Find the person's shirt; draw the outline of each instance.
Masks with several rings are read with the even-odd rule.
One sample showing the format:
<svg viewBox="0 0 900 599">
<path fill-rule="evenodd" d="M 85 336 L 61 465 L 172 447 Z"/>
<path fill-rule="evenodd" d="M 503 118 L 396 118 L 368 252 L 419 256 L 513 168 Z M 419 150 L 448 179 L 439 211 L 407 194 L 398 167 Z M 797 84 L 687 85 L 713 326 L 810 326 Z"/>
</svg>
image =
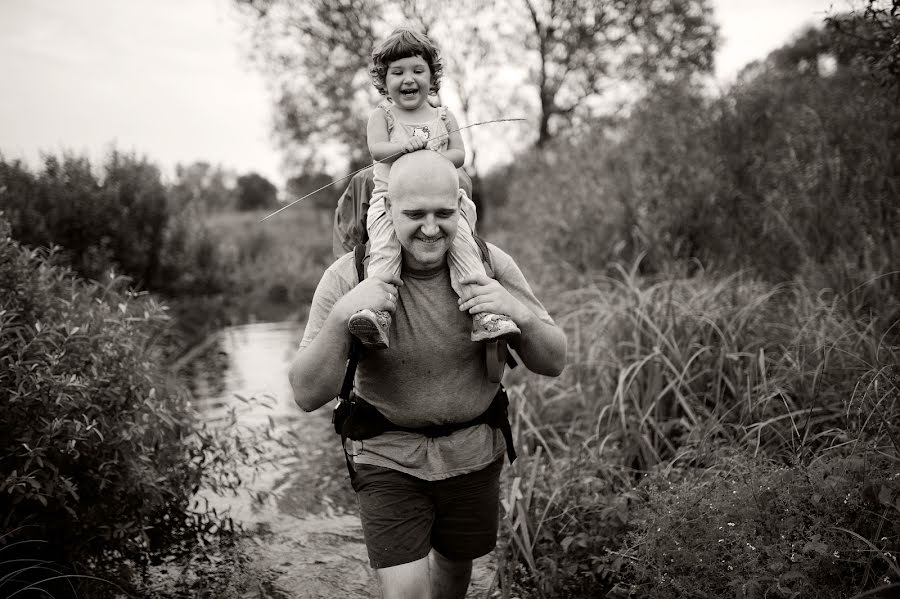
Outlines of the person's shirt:
<svg viewBox="0 0 900 599">
<path fill-rule="evenodd" d="M 471 341 L 472 316 L 458 309 L 457 297 L 450 285 L 449 268 L 445 265 L 434 270 L 418 272 L 405 269 L 390 333 L 390 349 L 368 352 L 357 368 L 354 391 L 396 424 L 411 427 L 469 421 L 485 411 L 498 391 L 499 384 L 490 382 L 487 377 L 484 344 Z M 393 431 L 368 440 L 348 442 L 347 449 L 356 463 L 384 466 L 427 480 L 437 480 L 479 470 L 501 457 L 506 452 L 502 434 L 485 424 L 456 431 L 446 437 L 428 438 L 421 434 Z M 336 301 L 358 283 L 353 253 L 340 258 L 326 270 L 314 295 L 304 336 L 300 346 L 301 351 L 315 338 Z M 553 320 L 534 294 L 522 273 L 510 256 L 492 244 L 488 244 L 496 279 L 515 297 L 545 322 L 553 325 Z"/>
</svg>

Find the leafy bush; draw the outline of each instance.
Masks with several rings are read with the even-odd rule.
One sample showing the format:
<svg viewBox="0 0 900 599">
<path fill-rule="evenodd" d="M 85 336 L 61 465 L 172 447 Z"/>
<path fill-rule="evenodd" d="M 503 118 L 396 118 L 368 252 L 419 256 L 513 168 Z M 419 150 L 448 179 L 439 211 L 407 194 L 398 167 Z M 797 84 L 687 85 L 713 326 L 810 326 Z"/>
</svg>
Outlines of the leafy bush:
<svg viewBox="0 0 900 599">
<path fill-rule="evenodd" d="M 197 210 L 185 205 L 184 189 L 168 190 L 162 183 L 158 169 L 146 160 L 113 151 L 103 166 L 103 176 L 98 176 L 88 159 L 70 155 L 46 157 L 41 172 L 33 173 L 20 163 L 0 161 L 0 206 L 11 223 L 13 237 L 28 247 L 60 247 L 60 255 L 81 276 L 99 281 L 112 269 L 128 276 L 137 287 L 162 293 L 170 297 L 182 295 L 203 295 L 219 293 L 228 287 L 229 266 L 224 264 L 216 246 L 206 234 Z"/>
<path fill-rule="evenodd" d="M 895 589 L 900 576 L 897 558 L 900 553 L 900 476 L 896 475 L 897 453 L 888 459 L 875 453 L 849 456 L 825 455 L 808 466 L 787 467 L 740 458 L 720 462 L 714 472 L 692 471 L 674 484 L 672 474 L 652 476 L 639 487 L 641 499 L 634 513 L 623 577 L 631 582 L 630 591 L 636 595 L 665 598 L 698 597 L 846 597 L 872 588 Z"/>
<path fill-rule="evenodd" d="M 124 279 L 112 277 L 101 283 L 80 281 L 69 270 L 53 265 L 54 256 L 46 251 L 26 249 L 9 236 L 9 225 L 0 219 L 0 407 L 0 436 L 8 445 L 0 465 L 0 538 L 5 562 L 31 542 L 50 541 L 43 559 L 51 559 L 78 572 L 107 576 L 124 585 L 132 578 L 127 569 L 197 538 L 198 534 L 218 528 L 215 519 L 191 509 L 191 496 L 206 475 L 210 463 L 228 463 L 215 436 L 196 428 L 184 397 L 173 387 L 160 363 L 156 340 L 167 323 L 166 309 L 148 296 L 127 291 Z"/>
<path fill-rule="evenodd" d="M 508 189 L 493 188 L 493 195 L 508 203 L 500 215 L 501 225 L 516 230 L 525 255 L 532 244 L 542 248 L 535 261 L 553 256 L 550 269 L 578 284 L 585 273 L 607 270 L 614 262 L 632 263 L 641 255 L 641 273 L 695 272 L 698 265 L 724 273 L 744 268 L 774 283 L 802 278 L 814 287 L 828 287 L 852 300 L 847 306 L 856 313 L 877 315 L 883 331 L 900 315 L 900 275 L 893 271 L 900 260 L 899 137 L 900 109 L 894 96 L 871 80 L 855 59 L 838 46 L 834 32 L 813 29 L 759 63 L 746 68 L 738 83 L 714 99 L 689 86 L 658 87 L 635 105 L 628 118 L 615 128 L 599 126 L 548 148 L 522 157 L 507 173 Z"/>
<path fill-rule="evenodd" d="M 697 479 L 704 471 L 725 471 L 724 456 L 737 453 L 789 466 L 802 475 L 805 465 L 825 460 L 843 446 L 866 448 L 876 446 L 884 458 L 868 460 L 867 480 L 887 479 L 900 458 L 892 440 L 900 440 L 895 417 L 900 406 L 900 348 L 876 334 L 872 323 L 851 317 L 838 299 L 795 285 L 775 286 L 743 274 L 720 279 L 703 273 L 688 278 L 655 280 L 637 277 L 633 268 L 614 277 L 595 276 L 593 285 L 556 295 L 554 310 L 569 339 L 570 364 L 560 378 L 520 381 L 518 372 L 508 380 L 513 401 L 514 427 L 524 457 L 511 468 L 504 533 L 509 541 L 505 573 L 529 591 L 547 596 L 591 596 L 592 589 L 624 588 L 638 580 L 647 585 L 645 574 L 624 568 L 634 547 L 625 542 L 625 534 L 639 526 L 633 510 L 658 510 L 661 493 L 637 495 L 631 489 L 644 472 L 653 472 L 658 485 Z M 877 538 L 868 525 L 851 526 L 842 519 L 828 524 L 848 528 L 873 543 Z M 835 536 L 840 552 L 858 550 L 852 535 Z M 847 570 L 846 577 L 860 588 L 871 588 L 871 583 Z M 638 563 L 663 559 L 651 548 Z M 797 482 L 787 492 L 805 495 L 810 490 Z M 861 455 L 861 449 L 847 456 L 850 465 Z M 754 575 L 765 577 L 766 563 Z M 899 518 L 889 512 L 884 516 L 895 523 Z M 685 577 L 706 575 L 696 570 Z M 828 584 L 819 578 L 809 584 Z"/>
</svg>

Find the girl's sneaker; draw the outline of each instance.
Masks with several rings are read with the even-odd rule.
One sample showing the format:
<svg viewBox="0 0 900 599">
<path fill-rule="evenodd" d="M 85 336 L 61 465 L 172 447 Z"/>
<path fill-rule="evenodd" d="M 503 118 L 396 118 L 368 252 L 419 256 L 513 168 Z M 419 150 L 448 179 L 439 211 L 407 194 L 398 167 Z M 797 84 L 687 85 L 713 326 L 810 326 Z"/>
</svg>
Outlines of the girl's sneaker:
<svg viewBox="0 0 900 599">
<path fill-rule="evenodd" d="M 510 317 L 502 314 L 484 313 L 479 313 L 473 316 L 473 326 L 471 336 L 471 340 L 475 342 L 482 340 L 504 338 L 516 334 L 520 334 L 520 330 Z"/>
<path fill-rule="evenodd" d="M 371 349 L 385 349 L 389 347 L 388 335 L 392 320 L 390 313 L 378 310 L 363 309 L 351 316 L 348 322 L 348 328 L 350 333 L 359 339 L 364 346 Z"/>
</svg>

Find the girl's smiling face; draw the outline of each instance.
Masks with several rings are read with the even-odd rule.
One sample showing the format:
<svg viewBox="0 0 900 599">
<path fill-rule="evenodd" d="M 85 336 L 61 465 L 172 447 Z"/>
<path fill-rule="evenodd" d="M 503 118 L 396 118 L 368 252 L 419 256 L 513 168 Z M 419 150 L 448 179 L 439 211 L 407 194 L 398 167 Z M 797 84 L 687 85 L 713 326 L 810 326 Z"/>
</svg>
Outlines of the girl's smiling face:
<svg viewBox="0 0 900 599">
<path fill-rule="evenodd" d="M 421 107 L 426 101 L 431 85 L 431 73 L 427 62 L 421 56 L 417 55 L 392 61 L 388 66 L 385 75 L 385 88 L 395 105 L 405 110 L 414 111 Z"/>
</svg>

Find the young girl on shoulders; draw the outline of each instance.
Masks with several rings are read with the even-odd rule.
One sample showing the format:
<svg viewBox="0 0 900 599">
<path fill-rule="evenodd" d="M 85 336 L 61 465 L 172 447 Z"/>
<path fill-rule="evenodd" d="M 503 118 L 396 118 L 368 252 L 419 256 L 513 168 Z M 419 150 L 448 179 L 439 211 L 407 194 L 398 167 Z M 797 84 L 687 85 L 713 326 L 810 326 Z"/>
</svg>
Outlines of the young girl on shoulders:
<svg viewBox="0 0 900 599">
<path fill-rule="evenodd" d="M 367 215 L 367 227 L 370 243 L 368 273 L 401 274 L 401 247 L 386 213 L 384 200 L 391 163 L 402 154 L 418 151 L 435 151 L 447 158 L 458 168 L 465 162 L 465 147 L 454 116 L 444 107 L 433 107 L 427 99 L 439 91 L 442 66 L 438 50 L 428 37 L 411 29 L 402 28 L 393 32 L 373 53 L 373 66 L 370 72 L 375 86 L 387 98 L 378 105 L 369 118 L 367 129 L 368 147 L 374 161 L 374 190 Z M 462 290 L 458 282 L 467 275 L 485 272 L 480 250 L 473 236 L 477 218 L 475 205 L 463 189 L 459 189 L 461 214 L 457 234 L 448 253 L 448 260 L 452 286 L 458 295 Z M 352 316 L 348 324 L 350 331 L 368 347 L 387 348 L 391 318 L 388 312 L 365 309 Z M 519 332 L 518 326 L 507 316 L 482 312 L 473 317 L 472 341 L 504 337 Z"/>
</svg>

